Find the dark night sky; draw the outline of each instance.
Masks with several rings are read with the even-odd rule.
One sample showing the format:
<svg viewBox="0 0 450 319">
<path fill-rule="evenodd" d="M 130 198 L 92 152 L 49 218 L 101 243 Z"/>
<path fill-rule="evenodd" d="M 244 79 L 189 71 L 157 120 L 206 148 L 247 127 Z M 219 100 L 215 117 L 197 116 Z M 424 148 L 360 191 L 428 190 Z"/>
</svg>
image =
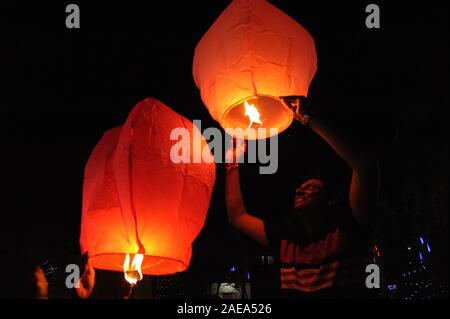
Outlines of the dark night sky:
<svg viewBox="0 0 450 319">
<path fill-rule="evenodd" d="M 194 47 L 229 1 L 203 1 L 167 1 L 145 6 L 106 3 L 94 7 L 86 3 L 81 4 L 81 30 L 69 30 L 64 27 L 65 5 L 1 5 L 1 69 L 2 87 L 0 115 L 0 137 L 2 173 L 2 218 L 0 224 L 0 248 L 23 247 L 38 251 L 47 258 L 69 251 L 76 253 L 80 221 L 83 169 L 91 151 L 105 130 L 123 123 L 128 113 L 137 102 L 148 96 L 158 98 L 188 119 L 201 119 L 204 126 L 218 126 L 210 117 L 200 98 L 191 73 Z M 365 29 L 365 6 L 371 2 L 341 1 L 270 1 L 301 23 L 316 40 L 319 64 L 318 71 L 310 88 L 309 105 L 320 109 L 356 140 L 368 146 L 386 162 L 386 183 L 391 184 L 389 192 L 394 199 L 400 191 L 399 181 L 406 164 L 417 174 L 423 167 L 414 165 L 415 145 L 420 144 L 433 149 L 448 145 L 448 2 L 377 2 L 381 9 L 381 30 Z M 295 124 L 280 136 L 280 170 L 275 176 L 258 176 L 254 164 L 243 168 L 242 185 L 249 209 L 262 217 L 275 213 L 289 205 L 292 187 L 310 170 L 323 166 L 345 180 L 345 166 L 315 135 Z M 225 251 L 231 259 L 240 252 L 259 248 L 237 236 L 227 224 L 223 199 L 223 171 L 219 164 L 216 186 L 205 228 L 195 246 L 194 257 L 207 254 L 218 255 Z M 441 171 L 441 157 L 431 171 L 433 175 L 449 174 Z"/>
</svg>

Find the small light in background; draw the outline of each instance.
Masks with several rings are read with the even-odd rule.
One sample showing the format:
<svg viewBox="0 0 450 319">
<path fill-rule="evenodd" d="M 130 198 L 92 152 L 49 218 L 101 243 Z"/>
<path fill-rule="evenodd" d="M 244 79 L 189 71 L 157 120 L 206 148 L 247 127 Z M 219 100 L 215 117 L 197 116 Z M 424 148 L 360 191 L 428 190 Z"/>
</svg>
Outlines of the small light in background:
<svg viewBox="0 0 450 319">
<path fill-rule="evenodd" d="M 391 291 L 396 290 L 397 289 L 397 285 L 393 284 L 394 285 L 388 285 L 388 289 Z"/>
</svg>

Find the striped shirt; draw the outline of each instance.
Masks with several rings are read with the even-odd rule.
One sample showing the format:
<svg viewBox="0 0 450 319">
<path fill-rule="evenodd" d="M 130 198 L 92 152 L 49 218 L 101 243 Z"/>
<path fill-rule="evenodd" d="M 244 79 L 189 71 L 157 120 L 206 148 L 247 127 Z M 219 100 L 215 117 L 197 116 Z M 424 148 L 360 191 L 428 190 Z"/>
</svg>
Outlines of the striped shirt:
<svg viewBox="0 0 450 319">
<path fill-rule="evenodd" d="M 293 214 L 281 220 L 265 221 L 265 229 L 268 240 L 279 258 L 280 270 L 280 284 L 282 291 L 282 297 L 354 297 L 363 297 L 370 293 L 365 286 L 365 279 L 367 275 L 365 271 L 367 265 L 372 263 L 369 233 L 357 224 L 350 212 L 346 213 L 330 214 L 330 218 L 322 230 L 312 238 L 307 239 L 300 219 Z"/>
</svg>

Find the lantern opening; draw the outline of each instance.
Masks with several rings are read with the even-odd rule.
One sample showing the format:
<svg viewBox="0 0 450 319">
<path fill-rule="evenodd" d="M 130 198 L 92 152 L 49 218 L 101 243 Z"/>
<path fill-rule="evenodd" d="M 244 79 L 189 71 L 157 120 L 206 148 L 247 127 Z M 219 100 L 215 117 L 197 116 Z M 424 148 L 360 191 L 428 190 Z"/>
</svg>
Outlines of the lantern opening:
<svg viewBox="0 0 450 319">
<path fill-rule="evenodd" d="M 143 255 L 143 260 L 141 266 L 141 273 L 144 275 L 163 275 L 172 274 L 186 270 L 188 268 L 188 264 L 180 260 L 171 258 L 147 255 Z M 95 269 L 124 272 L 124 263 L 127 254 L 119 253 L 112 253 L 110 254 L 102 254 L 94 256 L 90 256 L 90 262 Z M 168 271 L 169 268 L 172 271 Z"/>
<path fill-rule="evenodd" d="M 225 112 L 222 118 L 222 122 L 225 128 L 240 129 L 247 132 L 243 135 L 245 139 L 260 139 L 270 137 L 276 134 L 270 132 L 270 128 L 276 128 L 279 134 L 280 133 L 289 127 L 293 120 L 293 114 L 284 104 L 280 98 L 269 96 L 259 96 L 248 98 L 233 105 Z M 265 134 L 262 135 L 255 132 L 259 129 L 265 130 Z M 259 118 L 257 115 L 255 112 L 259 113 Z M 250 130 L 253 130 L 252 134 L 250 134 Z"/>
</svg>

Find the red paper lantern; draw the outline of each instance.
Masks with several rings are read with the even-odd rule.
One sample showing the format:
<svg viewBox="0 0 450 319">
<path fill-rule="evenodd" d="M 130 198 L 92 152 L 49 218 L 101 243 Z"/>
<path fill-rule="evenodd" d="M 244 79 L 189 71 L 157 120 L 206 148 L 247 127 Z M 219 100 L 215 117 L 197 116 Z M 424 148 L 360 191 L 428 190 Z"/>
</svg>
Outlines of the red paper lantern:
<svg viewBox="0 0 450 319">
<path fill-rule="evenodd" d="M 294 20 L 265 0 L 234 0 L 218 18 L 203 37 L 196 47 L 193 64 L 193 74 L 196 85 L 200 89 L 202 99 L 213 118 L 225 128 L 236 128 L 247 129 L 250 123 L 246 113 L 245 102 L 256 107 L 260 114 L 261 128 L 277 128 L 280 133 L 291 124 L 293 118 L 291 112 L 285 107 L 280 99 L 281 96 L 307 96 L 309 85 L 317 69 L 317 61 L 314 40 L 306 30 Z"/>
<path fill-rule="evenodd" d="M 124 125 L 107 131 L 93 151 L 86 166 L 83 191 L 83 204 L 80 242 L 83 253 L 88 252 L 92 264 L 95 268 L 122 272 L 126 254 L 145 254 L 141 273 L 155 275 L 170 274 L 187 270 L 191 255 L 191 245 L 203 226 L 206 215 L 215 178 L 215 163 L 184 163 L 174 164 L 170 157 L 170 150 L 177 141 L 170 140 L 170 134 L 173 128 L 184 128 L 191 134 L 188 143 L 192 144 L 193 132 L 200 134 L 192 122 L 181 116 L 159 101 L 149 98 L 135 106 Z M 206 141 L 202 139 L 201 148 L 207 147 Z"/>
</svg>

